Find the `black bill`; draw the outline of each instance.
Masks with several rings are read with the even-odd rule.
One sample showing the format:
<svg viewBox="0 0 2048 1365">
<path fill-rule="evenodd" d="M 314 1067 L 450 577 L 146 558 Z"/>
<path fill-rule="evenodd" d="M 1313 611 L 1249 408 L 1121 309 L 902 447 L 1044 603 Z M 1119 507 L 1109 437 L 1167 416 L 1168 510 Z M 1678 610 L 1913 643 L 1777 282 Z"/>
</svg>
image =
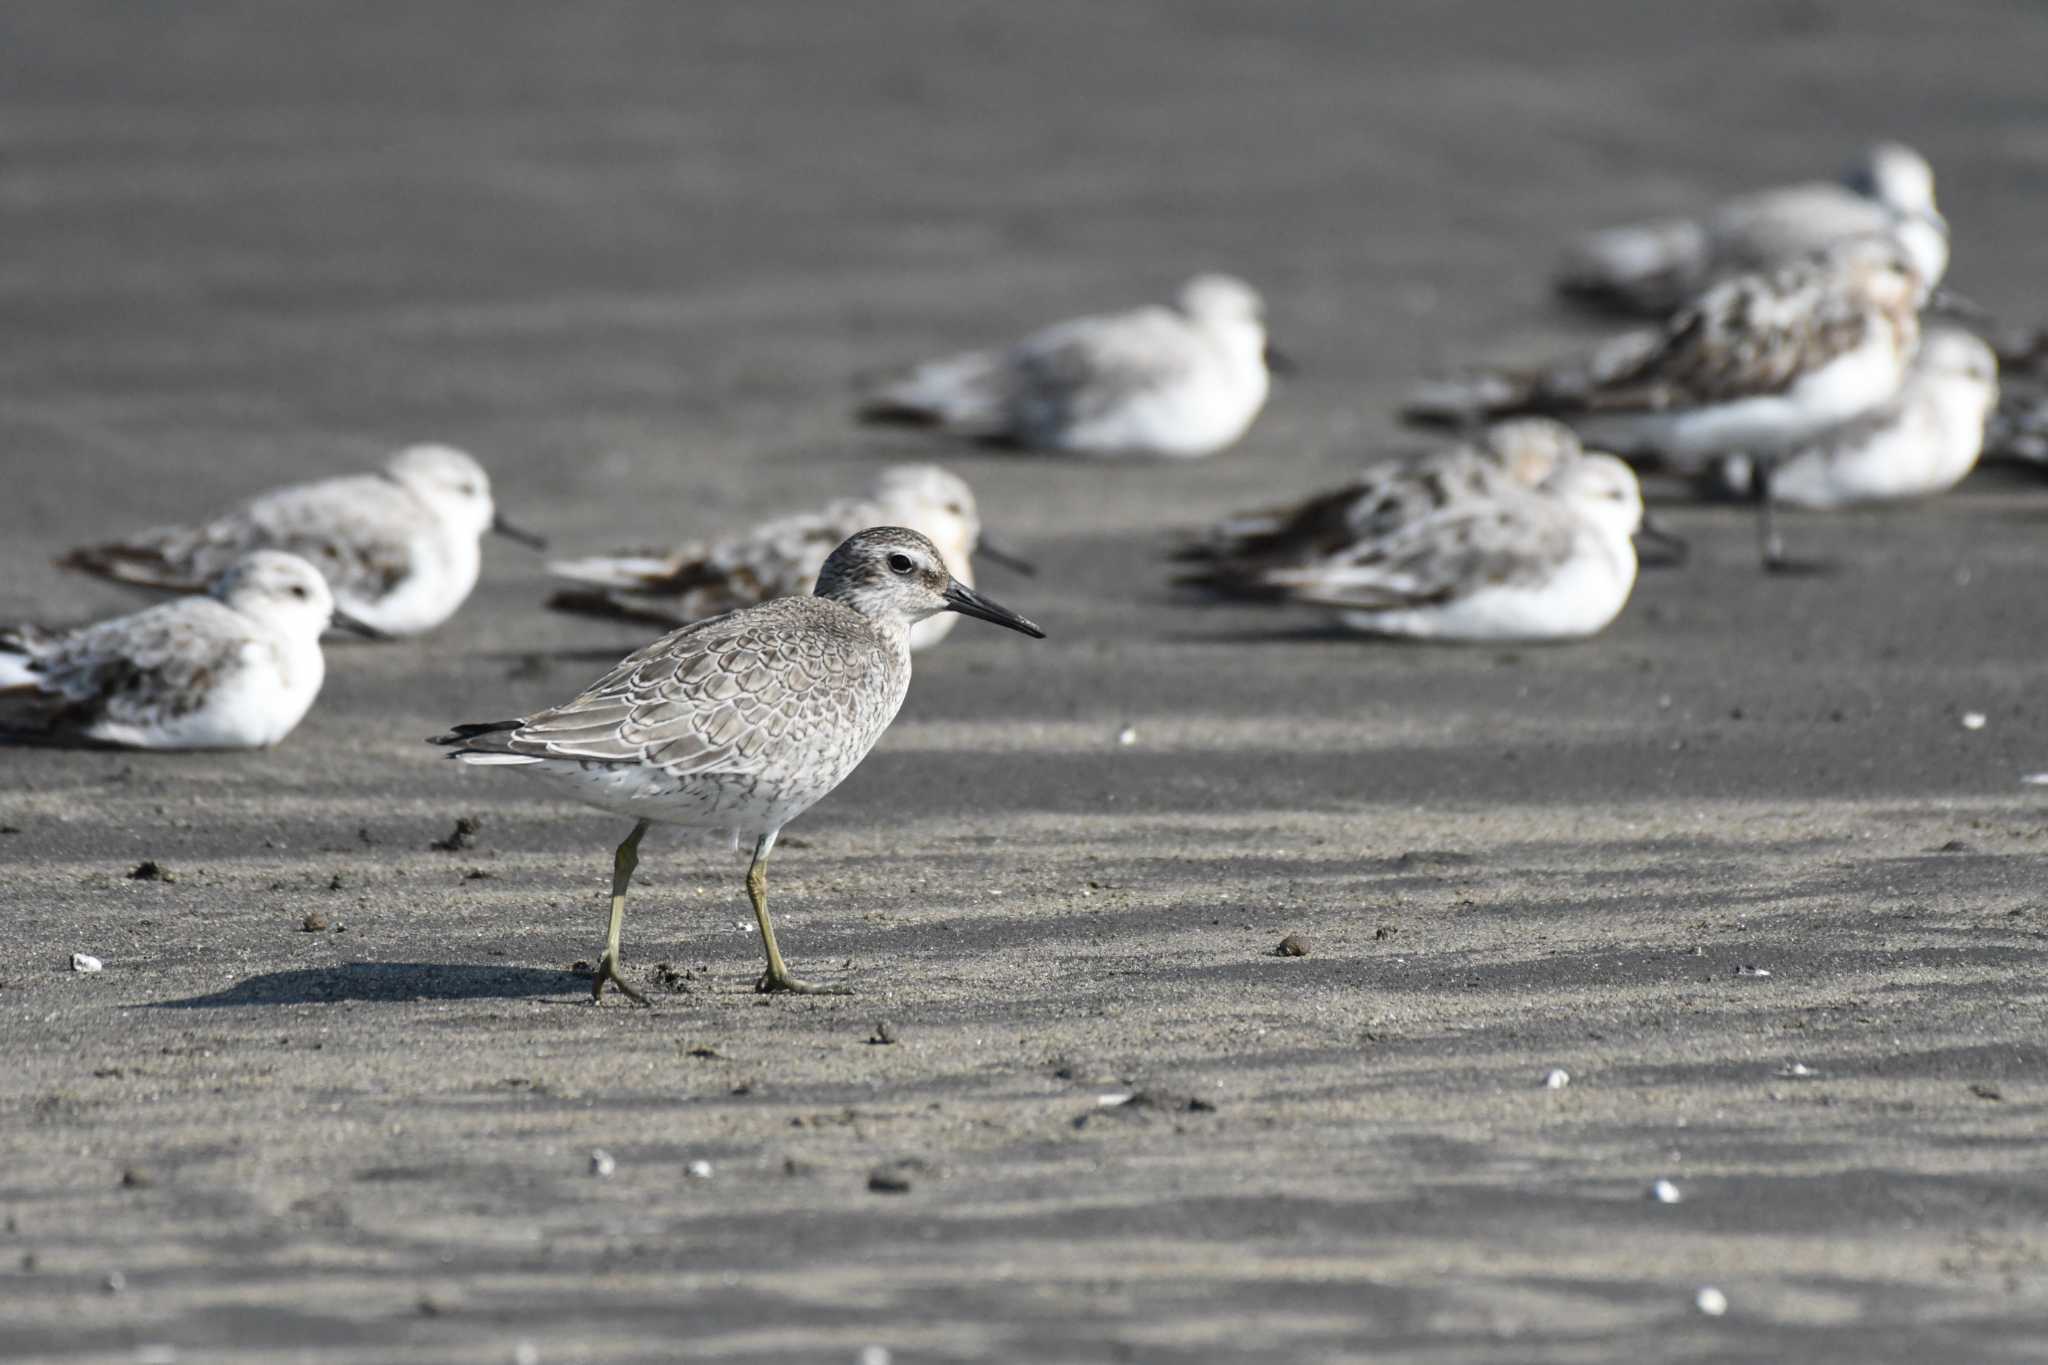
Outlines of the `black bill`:
<svg viewBox="0 0 2048 1365">
<path fill-rule="evenodd" d="M 1029 620 L 954 581 L 945 592 L 944 597 L 950 610 L 1006 627 L 1035 638 L 1045 638 L 1045 632 Z"/>
<path fill-rule="evenodd" d="M 1263 357 L 1266 368 L 1271 375 L 1282 376 L 1291 376 L 1300 373 L 1300 364 L 1291 353 L 1268 342 L 1264 348 Z"/>
<path fill-rule="evenodd" d="M 1034 577 L 1037 571 L 1034 564 L 991 542 L 984 536 L 978 541 L 975 554 L 1010 572 L 1026 577 Z"/>
<path fill-rule="evenodd" d="M 545 538 L 538 534 L 524 529 L 509 521 L 501 514 L 496 514 L 493 519 L 490 530 L 507 538 L 537 551 L 545 550 L 547 543 Z"/>
<path fill-rule="evenodd" d="M 386 641 L 393 639 L 391 635 L 352 616 L 337 607 L 331 611 L 330 623 L 332 627 L 345 630 L 371 640 Z"/>
<path fill-rule="evenodd" d="M 1970 299 L 1946 288 L 1935 288 L 1927 299 L 1924 312 L 1966 323 L 1987 324 L 1993 320 L 1990 310 Z"/>
</svg>

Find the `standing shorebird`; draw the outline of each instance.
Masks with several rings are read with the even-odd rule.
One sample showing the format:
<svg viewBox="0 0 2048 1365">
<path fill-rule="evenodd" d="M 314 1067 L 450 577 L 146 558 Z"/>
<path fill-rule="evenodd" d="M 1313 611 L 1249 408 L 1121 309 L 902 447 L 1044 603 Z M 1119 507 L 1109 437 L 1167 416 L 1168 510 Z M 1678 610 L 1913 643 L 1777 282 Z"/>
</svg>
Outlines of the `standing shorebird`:
<svg viewBox="0 0 2048 1365">
<path fill-rule="evenodd" d="M 1505 372 L 1431 386 L 1411 399 L 1404 413 L 1411 421 L 1438 422 L 1516 415 L 1549 415 L 1569 422 L 1589 444 L 1693 472 L 1729 454 L 1746 454 L 1755 461 L 1759 532 L 1767 568 L 1787 568 L 1771 515 L 1770 474 L 1776 463 L 1834 428 L 1878 410 L 1897 396 L 1918 349 L 1925 285 L 1906 253 L 1885 238 L 1861 238 L 1776 273 L 1735 276 L 1707 290 L 1660 329 L 1631 332 L 1601 347 L 1590 362 L 1520 373 Z"/>
<path fill-rule="evenodd" d="M 825 562 L 813 596 L 781 598 L 684 627 L 639 650 L 567 704 L 514 720 L 462 725 L 430 740 L 466 764 L 519 766 L 575 800 L 636 820 L 616 852 L 607 942 L 594 974 L 593 999 L 600 999 L 607 979 L 638 1003 L 648 1003 L 622 976 L 618 962 L 625 898 L 642 837 L 653 822 L 728 829 L 755 841 L 746 883 L 767 957 L 759 991 L 840 992 L 801 981 L 789 972 L 778 949 L 766 903 L 766 863 L 781 828 L 836 787 L 859 764 L 897 714 L 911 678 L 909 631 L 918 622 L 950 610 L 1043 639 L 1040 628 L 953 579 L 932 541 L 913 530 L 885 526 L 861 531 L 842 543 Z"/>
<path fill-rule="evenodd" d="M 212 585 L 208 595 L 185 597 L 84 628 L 59 632 L 26 625 L 0 629 L 0 734 L 26 740 L 69 740 L 147 749 L 226 749 L 267 747 L 281 741 L 303 718 L 322 686 L 325 666 L 319 638 L 331 623 L 363 630 L 335 607 L 325 581 L 313 565 L 281 551 L 256 551 L 235 561 Z"/>
<path fill-rule="evenodd" d="M 1238 441 L 1266 402 L 1270 384 L 1263 302 L 1250 286 L 1231 276 L 1208 273 L 1185 283 L 1173 307 L 1156 306 L 1074 319 L 1037 331 L 1006 349 L 968 352 L 928 362 L 869 386 L 859 413 L 864 420 L 928 426 L 995 443 L 1096 457 L 1141 456 L 1197 459 Z"/>
<path fill-rule="evenodd" d="M 73 549 L 57 561 L 59 567 L 83 571 L 127 585 L 177 592 L 198 592 L 239 556 L 259 548 L 297 554 L 322 571 L 341 610 L 385 636 L 407 636 L 428 632 L 452 616 L 472 591 L 479 577 L 481 535 L 491 530 L 538 549 L 541 539 L 508 523 L 496 510 L 488 477 L 474 457 L 443 445 L 416 445 L 397 452 L 379 472 L 277 488 L 199 526 L 164 526 L 124 540 Z"/>
<path fill-rule="evenodd" d="M 1028 576 L 1032 567 L 985 541 L 974 493 L 963 478 L 935 464 L 898 464 L 881 471 L 864 498 L 840 498 L 820 510 L 783 516 L 715 541 L 690 543 L 671 550 L 617 551 L 610 555 L 550 562 L 550 572 L 577 585 L 557 590 L 548 600 L 549 607 L 578 614 L 626 619 L 671 628 L 778 597 L 811 594 L 826 556 L 849 536 L 865 527 L 903 525 L 930 537 L 958 582 L 972 587 L 975 553 Z M 948 612 L 918 623 L 911 631 L 911 648 L 917 652 L 935 645 L 948 634 L 957 618 Z"/>
<path fill-rule="evenodd" d="M 1651 316 L 1664 316 L 1716 281 L 1736 273 L 1773 270 L 1848 239 L 1873 235 L 1890 237 L 1909 254 L 1929 290 L 1939 285 L 1951 254 L 1948 225 L 1936 207 L 1932 168 L 1917 151 L 1898 143 L 1879 143 L 1867 149 L 1838 182 L 1811 182 L 1755 192 L 1729 200 L 1703 219 L 1673 219 L 1614 227 L 1586 235 L 1573 245 L 1557 274 L 1557 288 L 1567 296 L 1608 309 Z"/>
</svg>

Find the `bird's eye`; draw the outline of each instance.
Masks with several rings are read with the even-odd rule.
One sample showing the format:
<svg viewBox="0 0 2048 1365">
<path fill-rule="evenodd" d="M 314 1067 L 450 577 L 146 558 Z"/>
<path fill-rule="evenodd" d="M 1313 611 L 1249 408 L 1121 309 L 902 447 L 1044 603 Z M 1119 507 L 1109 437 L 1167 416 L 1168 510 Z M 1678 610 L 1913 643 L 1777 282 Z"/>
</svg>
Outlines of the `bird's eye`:
<svg viewBox="0 0 2048 1365">
<path fill-rule="evenodd" d="M 899 552 L 891 554 L 888 558 L 888 566 L 895 573 L 901 575 L 908 575 L 914 569 L 914 561 L 907 555 Z"/>
<path fill-rule="evenodd" d="M 474 496 L 479 492 L 476 484 L 472 482 L 465 482 L 459 486 L 459 492 L 465 496 Z"/>
<path fill-rule="evenodd" d="M 308 590 L 302 585 L 295 585 L 289 590 L 295 598 L 304 599 L 308 597 Z"/>
</svg>

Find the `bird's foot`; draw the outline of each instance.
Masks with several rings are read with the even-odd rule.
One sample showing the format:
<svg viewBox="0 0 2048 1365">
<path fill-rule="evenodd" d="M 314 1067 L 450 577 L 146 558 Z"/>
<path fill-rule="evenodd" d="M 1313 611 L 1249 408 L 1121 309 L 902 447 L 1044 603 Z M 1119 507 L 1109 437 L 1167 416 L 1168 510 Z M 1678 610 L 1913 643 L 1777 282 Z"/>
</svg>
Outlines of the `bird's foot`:
<svg viewBox="0 0 2048 1365">
<path fill-rule="evenodd" d="M 806 981 L 789 974 L 785 971 L 778 972 L 771 968 L 763 973 L 756 981 L 756 993 L 767 994 L 784 992 L 814 995 L 852 995 L 851 989 L 843 986 L 823 985 Z"/>
<path fill-rule="evenodd" d="M 651 1003 L 643 993 L 627 982 L 619 972 L 616 958 L 606 953 L 599 961 L 593 973 L 592 999 L 594 1004 L 601 1002 L 605 983 L 609 981 L 616 985 L 619 991 L 634 1002 L 642 1006 L 651 1007 Z"/>
</svg>

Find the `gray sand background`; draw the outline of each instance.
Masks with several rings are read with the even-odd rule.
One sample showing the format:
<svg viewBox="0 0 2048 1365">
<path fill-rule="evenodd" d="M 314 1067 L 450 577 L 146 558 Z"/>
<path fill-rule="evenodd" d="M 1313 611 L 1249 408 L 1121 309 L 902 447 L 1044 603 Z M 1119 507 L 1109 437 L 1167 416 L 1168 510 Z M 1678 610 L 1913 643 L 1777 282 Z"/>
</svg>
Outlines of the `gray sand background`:
<svg viewBox="0 0 2048 1365">
<path fill-rule="evenodd" d="M 0 12 L 0 617 L 82 620 L 135 599 L 45 567 L 60 549 L 443 438 L 483 456 L 506 508 L 573 551 L 669 541 L 855 488 L 885 459 L 941 457 L 977 485 L 990 527 L 1045 568 L 983 585 L 1050 629 L 1042 644 L 966 621 L 919 669 L 905 713 L 867 765 L 784 839 L 770 889 L 793 965 L 859 987 L 852 999 L 760 999 L 738 855 L 712 839 L 650 836 L 626 933 L 632 970 L 673 964 L 657 1009 L 591 1008 L 567 964 L 596 953 L 616 822 L 437 758 L 422 735 L 566 697 L 637 640 L 634 631 L 545 614 L 539 560 L 498 541 L 471 605 L 430 641 L 333 648 L 321 703 L 275 753 L 192 757 L 0 750 L 0 1358 L 81 1361 L 850 1361 L 873 1344 L 900 1361 L 1991 1361 L 2048 1352 L 2047 788 L 2042 649 L 2048 484 L 1989 470 L 1935 505 L 1787 521 L 1795 548 L 1839 563 L 1834 576 L 1766 580 L 1740 509 L 1673 508 L 1696 562 L 1652 576 L 1601 640 L 1564 649 L 1398 648 L 1326 635 L 1313 617 L 1191 608 L 1168 591 L 1160 556 L 1178 526 L 1329 481 L 1389 442 L 1402 386 L 1458 358 L 1539 357 L 1595 335 L 1544 298 L 1544 268 L 1571 230 L 1833 169 L 1870 136 L 1906 137 L 1932 157 L 1956 235 L 1955 286 L 2015 320 L 2048 317 L 2048 19 L 2030 5 L 1780 5 L 1130 5 L 10 6 Z M 849 376 L 1091 308 L 1141 302 L 1214 265 L 1262 285 L 1281 341 L 1306 362 L 1239 449 L 1194 467 L 1084 467 L 983 454 L 847 423 Z M 474 849 L 431 850 L 463 813 L 482 819 Z M 872 1170 L 901 1161 L 908 1192 L 871 1191 Z"/>
</svg>

